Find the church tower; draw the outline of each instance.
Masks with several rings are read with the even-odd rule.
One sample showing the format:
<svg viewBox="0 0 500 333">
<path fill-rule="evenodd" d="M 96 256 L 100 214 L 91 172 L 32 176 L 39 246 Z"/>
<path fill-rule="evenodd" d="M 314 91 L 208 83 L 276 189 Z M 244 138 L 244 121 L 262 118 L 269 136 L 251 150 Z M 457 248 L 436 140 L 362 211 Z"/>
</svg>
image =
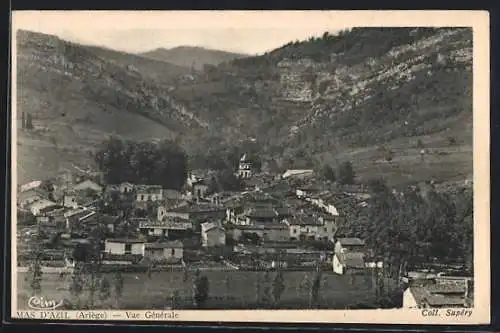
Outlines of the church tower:
<svg viewBox="0 0 500 333">
<path fill-rule="evenodd" d="M 252 165 L 251 161 L 247 158 L 247 154 L 243 154 L 243 155 L 240 160 L 239 164 L 238 173 L 239 177 L 244 179 L 249 178 L 252 176 Z"/>
</svg>

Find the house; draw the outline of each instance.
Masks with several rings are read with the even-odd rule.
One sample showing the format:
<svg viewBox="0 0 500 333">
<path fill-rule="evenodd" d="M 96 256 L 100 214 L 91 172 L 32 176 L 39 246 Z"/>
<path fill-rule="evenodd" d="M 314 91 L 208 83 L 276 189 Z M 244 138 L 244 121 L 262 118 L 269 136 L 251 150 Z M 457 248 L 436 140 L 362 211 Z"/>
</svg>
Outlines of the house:
<svg viewBox="0 0 500 333">
<path fill-rule="evenodd" d="M 192 183 L 192 188 L 191 192 L 193 197 L 198 198 L 203 198 L 208 190 L 208 186 L 205 180 L 199 180 L 197 181 Z"/>
<path fill-rule="evenodd" d="M 162 220 L 154 220 L 144 219 L 139 222 L 138 228 L 141 234 L 146 236 L 157 237 L 161 237 L 176 238 L 191 233 L 193 229 L 193 223 L 187 220 L 179 218 L 173 218 L 167 217 Z"/>
<path fill-rule="evenodd" d="M 337 229 L 336 222 L 332 219 L 326 219 L 321 217 L 302 214 L 298 214 L 294 217 L 288 218 L 283 221 L 289 226 L 289 240 L 317 240 L 332 241 Z"/>
<path fill-rule="evenodd" d="M 247 154 L 243 154 L 241 158 L 240 159 L 238 167 L 238 175 L 240 178 L 247 179 L 251 177 L 253 172 L 253 166 L 251 161 L 247 158 Z"/>
<path fill-rule="evenodd" d="M 259 224 L 247 225 L 233 225 L 229 228 L 233 239 L 237 241 L 241 241 L 245 239 L 253 239 L 257 238 L 265 242 L 267 241 L 274 242 L 283 242 L 289 240 L 289 230 L 287 225 L 283 223 L 257 223 Z"/>
<path fill-rule="evenodd" d="M 219 206 L 211 204 L 192 204 L 190 205 L 184 205 L 173 208 L 168 210 L 165 215 L 167 217 L 177 217 L 185 220 L 198 219 L 198 218 L 205 219 L 211 219 L 209 218 L 218 219 L 224 219 L 226 213 L 225 209 Z"/>
<path fill-rule="evenodd" d="M 311 169 L 300 169 L 296 170 L 288 170 L 283 174 L 282 175 L 282 179 L 293 178 L 300 178 L 300 179 L 312 176 L 314 173 L 315 172 Z"/>
<path fill-rule="evenodd" d="M 145 256 L 145 250 L 146 246 L 144 241 L 139 239 L 119 238 L 113 239 L 105 239 L 105 253 L 113 255 L 132 255 Z"/>
<path fill-rule="evenodd" d="M 429 284 L 425 284 L 409 286 L 403 293 L 403 308 L 448 308 L 459 307 L 461 308 L 470 306 L 470 295 L 467 285 L 450 285 L 435 283 L 431 283 Z"/>
<path fill-rule="evenodd" d="M 38 188 L 42 185 L 42 181 L 36 180 L 38 181 L 32 181 L 26 184 L 19 186 L 18 191 L 19 192 L 23 192 Z"/>
<path fill-rule="evenodd" d="M 64 215 L 66 222 L 66 228 L 70 230 L 87 230 L 91 228 L 96 225 L 97 225 L 98 221 L 97 215 L 95 211 L 84 208 L 79 209 L 68 211 Z"/>
<path fill-rule="evenodd" d="M 119 192 L 123 194 L 129 193 L 133 192 L 134 188 L 134 184 L 128 182 L 124 182 L 120 184 L 118 188 L 119 188 Z"/>
<path fill-rule="evenodd" d="M 65 207 L 72 208 L 76 208 L 78 207 L 78 203 L 75 195 L 73 194 L 64 194 L 62 200 L 63 206 Z"/>
<path fill-rule="evenodd" d="M 44 199 L 40 199 L 34 202 L 33 202 L 29 205 L 29 209 L 32 214 L 36 216 L 41 214 L 41 210 L 51 207 L 54 207 L 59 206 L 55 202 L 48 200 Z"/>
<path fill-rule="evenodd" d="M 334 253 L 332 261 L 333 268 L 333 272 L 340 275 L 343 275 L 347 273 L 351 274 L 355 274 L 366 269 L 365 261 L 365 257 L 364 253 L 360 252 L 347 252 L 345 253 Z"/>
<path fill-rule="evenodd" d="M 17 203 L 19 208 L 25 208 L 30 205 L 36 201 L 43 199 L 45 200 L 49 200 L 49 194 L 45 191 L 39 188 L 32 188 L 21 192 L 17 193 Z"/>
<path fill-rule="evenodd" d="M 246 220 L 246 224 L 249 225 L 264 223 L 274 223 L 279 222 L 279 217 L 277 212 L 273 208 L 262 206 L 256 206 L 248 209 L 244 214 Z"/>
<path fill-rule="evenodd" d="M 115 231 L 116 226 L 119 222 L 120 220 L 118 216 L 104 215 L 104 214 L 100 216 L 99 220 L 101 224 L 105 225 L 107 230 L 112 233 Z"/>
<path fill-rule="evenodd" d="M 97 193 L 102 193 L 103 189 L 103 187 L 97 183 L 91 180 L 87 179 L 73 186 L 72 189 L 76 191 L 87 190 L 91 190 Z"/>
<path fill-rule="evenodd" d="M 163 191 L 163 195 L 164 199 L 172 201 L 178 201 L 183 199 L 183 196 L 181 192 L 177 190 L 173 189 L 166 189 Z"/>
<path fill-rule="evenodd" d="M 335 253 L 357 252 L 363 252 L 366 248 L 366 246 L 365 241 L 359 238 L 337 238 L 336 242 L 335 243 Z"/>
<path fill-rule="evenodd" d="M 188 175 L 186 180 L 186 184 L 188 187 L 192 187 L 193 183 L 197 182 L 204 179 L 207 175 L 206 172 L 204 172 L 200 170 L 196 171 L 190 171 Z"/>
<path fill-rule="evenodd" d="M 182 262 L 183 256 L 183 243 L 179 241 L 170 241 L 168 242 L 164 242 L 146 243 L 144 249 L 144 256 L 149 259 L 155 264 L 170 263 L 178 263 Z"/>
<path fill-rule="evenodd" d="M 163 189 L 161 185 L 137 185 L 136 188 L 136 201 L 139 202 L 155 201 L 159 201 L 163 200 Z"/>
<path fill-rule="evenodd" d="M 226 236 L 225 229 L 218 224 L 214 223 L 208 222 L 201 224 L 201 234 L 202 246 L 205 247 L 221 246 L 225 245 L 226 241 Z"/>
</svg>

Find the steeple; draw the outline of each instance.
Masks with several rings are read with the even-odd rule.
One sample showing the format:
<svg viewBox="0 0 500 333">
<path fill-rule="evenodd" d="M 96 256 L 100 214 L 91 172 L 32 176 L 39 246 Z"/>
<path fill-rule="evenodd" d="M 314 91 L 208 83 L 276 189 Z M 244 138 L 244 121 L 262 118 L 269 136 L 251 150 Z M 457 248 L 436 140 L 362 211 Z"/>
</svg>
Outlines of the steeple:
<svg viewBox="0 0 500 333">
<path fill-rule="evenodd" d="M 252 165 L 251 161 L 248 160 L 247 155 L 245 152 L 240 159 L 238 171 L 238 176 L 241 178 L 250 178 L 252 175 Z"/>
</svg>

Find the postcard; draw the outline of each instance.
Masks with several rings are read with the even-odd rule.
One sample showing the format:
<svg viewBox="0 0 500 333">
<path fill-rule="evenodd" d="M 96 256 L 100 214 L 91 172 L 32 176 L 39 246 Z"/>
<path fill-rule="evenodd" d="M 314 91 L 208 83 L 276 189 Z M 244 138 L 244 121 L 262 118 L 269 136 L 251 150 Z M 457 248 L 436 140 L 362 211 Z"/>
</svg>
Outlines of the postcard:
<svg viewBox="0 0 500 333">
<path fill-rule="evenodd" d="M 454 324 L 486 324 L 490 322 L 489 149 L 489 14 L 485 11 L 13 11 L 12 16 L 12 234 L 11 301 L 13 319 L 166 322 Z"/>
</svg>

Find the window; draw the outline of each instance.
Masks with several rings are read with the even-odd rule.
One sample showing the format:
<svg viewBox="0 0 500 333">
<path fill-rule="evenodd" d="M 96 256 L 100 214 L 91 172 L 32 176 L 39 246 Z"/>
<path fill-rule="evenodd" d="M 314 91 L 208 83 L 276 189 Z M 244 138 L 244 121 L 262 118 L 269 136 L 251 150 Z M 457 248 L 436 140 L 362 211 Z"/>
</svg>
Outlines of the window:
<svg viewBox="0 0 500 333">
<path fill-rule="evenodd" d="M 173 247 L 171 250 L 171 255 L 174 256 L 175 254 L 175 250 Z"/>
<path fill-rule="evenodd" d="M 327 232 L 328 231 L 327 227 L 324 227 L 324 232 Z"/>
<path fill-rule="evenodd" d="M 294 234 L 298 232 L 297 231 L 294 227 L 294 229 L 292 229 L 292 233 Z"/>
<path fill-rule="evenodd" d="M 141 199 L 139 200 L 144 201 L 144 195 L 141 195 Z"/>
<path fill-rule="evenodd" d="M 125 254 L 131 254 L 132 250 L 132 244 L 125 244 Z"/>
</svg>

